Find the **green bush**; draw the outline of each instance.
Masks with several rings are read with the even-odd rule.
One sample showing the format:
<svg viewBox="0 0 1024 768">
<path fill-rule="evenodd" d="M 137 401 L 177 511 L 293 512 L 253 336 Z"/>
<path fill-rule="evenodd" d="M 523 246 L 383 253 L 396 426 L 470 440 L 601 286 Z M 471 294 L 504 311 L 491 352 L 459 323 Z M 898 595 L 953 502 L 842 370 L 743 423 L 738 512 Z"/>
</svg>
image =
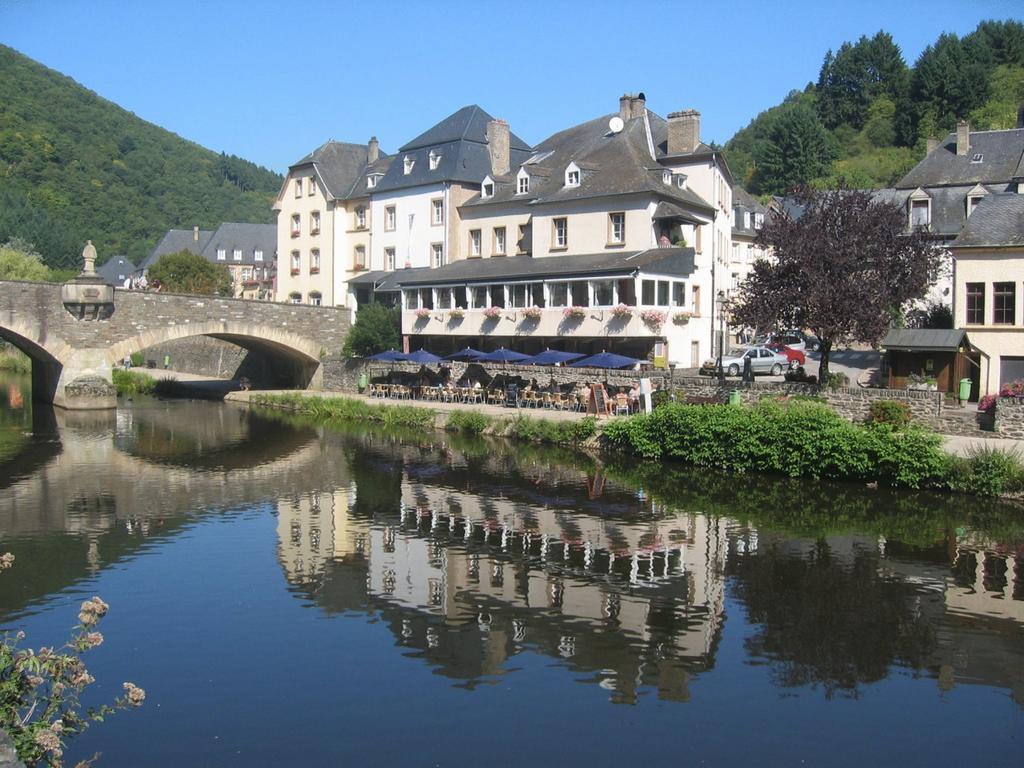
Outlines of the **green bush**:
<svg viewBox="0 0 1024 768">
<path fill-rule="evenodd" d="M 1002 451 L 996 448 L 986 446 L 971 449 L 966 459 L 960 459 L 956 468 L 951 474 L 951 483 L 954 489 L 980 496 L 991 496 L 1024 491 L 1024 468 L 1021 463 L 1020 454 L 1015 451 Z"/>
<path fill-rule="evenodd" d="M 112 372 L 112 380 L 118 395 L 145 394 L 153 393 L 157 383 L 152 377 L 145 374 L 131 371 L 127 371 L 115 368 Z"/>
<path fill-rule="evenodd" d="M 870 419 L 872 423 L 889 425 L 896 429 L 900 429 L 908 425 L 911 420 L 911 410 L 909 404 L 901 401 L 887 400 L 874 400 L 870 406 Z"/>
<path fill-rule="evenodd" d="M 0 371 L 5 371 L 22 374 L 27 374 L 31 373 L 31 359 L 27 356 L 15 350 L 14 351 L 0 350 Z"/>
<path fill-rule="evenodd" d="M 831 372 L 828 376 L 828 380 L 821 384 L 832 390 L 834 390 L 849 386 L 850 381 L 848 375 L 842 372 Z"/>
<path fill-rule="evenodd" d="M 279 408 L 309 415 L 320 421 L 336 420 L 343 421 L 367 421 L 380 422 L 388 426 L 396 426 L 420 428 L 429 428 L 434 426 L 435 414 L 433 410 L 413 406 L 368 404 L 364 401 L 348 398 L 319 398 L 296 393 L 294 394 L 272 395 L 256 394 L 250 401 L 257 406 Z"/>
<path fill-rule="evenodd" d="M 145 359 L 143 353 L 139 352 L 135 352 L 130 355 L 131 366 L 136 367 L 140 367 L 144 365 Z"/>
<path fill-rule="evenodd" d="M 481 434 L 492 423 L 492 419 L 486 415 L 477 411 L 454 411 L 449 415 L 445 427 L 447 431 L 460 432 L 471 434 Z"/>
<path fill-rule="evenodd" d="M 536 419 L 521 415 L 511 420 L 506 435 L 512 439 L 528 442 L 573 446 L 581 444 L 596 434 L 596 419 L 592 417 L 570 421 L 556 421 L 545 419 Z"/>
</svg>

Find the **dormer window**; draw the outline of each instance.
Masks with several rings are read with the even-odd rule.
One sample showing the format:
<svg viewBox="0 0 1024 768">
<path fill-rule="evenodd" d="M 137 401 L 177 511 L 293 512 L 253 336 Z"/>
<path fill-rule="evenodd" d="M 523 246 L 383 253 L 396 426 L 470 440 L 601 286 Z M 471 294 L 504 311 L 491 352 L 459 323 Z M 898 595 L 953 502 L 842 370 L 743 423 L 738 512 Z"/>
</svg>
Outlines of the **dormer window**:
<svg viewBox="0 0 1024 768">
<path fill-rule="evenodd" d="M 431 150 L 429 154 L 429 169 L 434 170 L 438 168 L 441 156 L 437 151 Z"/>
<path fill-rule="evenodd" d="M 760 229 L 763 224 L 763 213 L 754 213 L 754 229 Z"/>
<path fill-rule="evenodd" d="M 404 174 L 409 175 L 412 171 L 414 167 L 415 163 L 415 159 L 410 156 L 405 156 L 403 163 Z"/>
<path fill-rule="evenodd" d="M 565 175 L 565 187 L 578 187 L 580 184 L 580 168 L 573 163 L 568 166 Z"/>
<path fill-rule="evenodd" d="M 481 198 L 488 198 L 494 196 L 495 186 L 493 180 L 488 176 L 483 180 L 481 190 Z"/>
<path fill-rule="evenodd" d="M 983 162 L 983 153 L 977 153 L 972 156 L 971 163 L 974 164 L 979 164 Z"/>
<path fill-rule="evenodd" d="M 683 174 L 676 174 L 676 184 L 679 189 L 685 190 L 687 177 Z"/>
<path fill-rule="evenodd" d="M 750 229 L 751 225 L 751 217 L 750 212 L 744 212 L 744 217 L 743 219 L 744 223 L 743 225 L 744 229 Z"/>
<path fill-rule="evenodd" d="M 530 187 L 530 176 L 524 172 L 520 172 L 517 178 L 517 194 L 525 194 L 529 193 Z"/>
<path fill-rule="evenodd" d="M 910 217 L 910 224 L 914 227 L 927 227 L 930 223 L 930 199 L 915 199 L 911 200 Z"/>
<path fill-rule="evenodd" d="M 666 169 L 663 173 L 663 183 L 667 185 L 671 185 L 672 177 L 672 172 Z"/>
<path fill-rule="evenodd" d="M 381 177 L 381 174 L 372 174 L 367 177 L 367 188 L 374 188 L 377 186 L 378 182 Z"/>
<path fill-rule="evenodd" d="M 976 195 L 968 197 L 967 202 L 967 216 L 970 216 L 978 205 L 985 197 L 982 195 Z"/>
</svg>

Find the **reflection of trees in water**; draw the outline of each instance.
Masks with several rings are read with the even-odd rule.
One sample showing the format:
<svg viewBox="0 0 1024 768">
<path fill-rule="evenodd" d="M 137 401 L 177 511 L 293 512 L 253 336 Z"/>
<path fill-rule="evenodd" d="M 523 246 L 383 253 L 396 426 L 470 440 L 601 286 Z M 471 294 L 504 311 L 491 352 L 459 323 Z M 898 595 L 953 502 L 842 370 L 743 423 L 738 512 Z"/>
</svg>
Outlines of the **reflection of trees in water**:
<svg viewBox="0 0 1024 768">
<path fill-rule="evenodd" d="M 838 695 L 857 696 L 861 685 L 883 679 L 894 664 L 904 664 L 916 669 L 923 667 L 937 646 L 935 626 L 922 609 L 922 600 L 941 601 L 941 595 L 923 595 L 914 584 L 880 575 L 878 551 L 855 547 L 850 558 L 835 557 L 829 544 L 821 540 L 804 556 L 786 550 L 785 544 L 762 545 L 757 552 L 732 556 L 727 569 L 735 596 L 743 602 L 749 620 L 759 626 L 745 644 L 750 655 L 771 661 L 776 682 L 783 687 L 822 686 L 828 696 Z"/>
</svg>

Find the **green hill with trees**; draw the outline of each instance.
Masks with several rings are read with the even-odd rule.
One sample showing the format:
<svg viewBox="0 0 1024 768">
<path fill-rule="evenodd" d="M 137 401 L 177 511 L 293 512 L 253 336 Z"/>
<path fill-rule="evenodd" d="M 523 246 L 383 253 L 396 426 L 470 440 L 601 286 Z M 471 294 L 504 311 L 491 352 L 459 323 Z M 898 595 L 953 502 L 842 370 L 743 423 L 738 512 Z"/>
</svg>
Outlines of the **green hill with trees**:
<svg viewBox="0 0 1024 768">
<path fill-rule="evenodd" d="M 969 120 L 973 130 L 990 130 L 1016 127 L 1018 109 L 1024 102 L 1024 25 L 1016 21 L 984 21 L 969 35 L 943 34 L 909 67 L 891 36 L 883 31 L 826 53 L 817 82 L 791 92 L 784 102 L 761 113 L 725 145 L 725 154 L 736 179 L 755 194 L 781 194 L 802 183 L 833 187 L 842 176 L 849 186 L 865 188 L 891 186 L 924 156 L 928 136 L 944 137 L 961 118 Z"/>
<path fill-rule="evenodd" d="M 50 267 L 77 266 L 81 249 L 88 238 L 97 246 L 101 262 L 115 254 L 125 254 L 137 263 L 169 228 L 212 228 L 224 221 L 273 223 L 271 206 L 283 179 L 278 174 L 237 157 L 211 151 L 141 119 L 68 78 L 0 44 L 0 243 L 16 239 L 32 244 Z"/>
</svg>

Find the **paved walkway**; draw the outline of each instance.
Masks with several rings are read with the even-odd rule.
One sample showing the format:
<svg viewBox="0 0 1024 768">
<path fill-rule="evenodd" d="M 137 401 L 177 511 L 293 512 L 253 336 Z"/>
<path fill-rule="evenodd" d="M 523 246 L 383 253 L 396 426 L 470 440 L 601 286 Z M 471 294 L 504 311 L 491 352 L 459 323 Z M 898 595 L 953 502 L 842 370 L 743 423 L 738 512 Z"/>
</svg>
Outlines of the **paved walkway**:
<svg viewBox="0 0 1024 768">
<path fill-rule="evenodd" d="M 1024 441 L 1004 438 L 984 437 L 974 437 L 958 435 L 944 435 L 944 449 L 949 453 L 959 456 L 967 456 L 974 450 L 985 448 L 1018 453 L 1021 459 L 1024 460 Z"/>
</svg>

